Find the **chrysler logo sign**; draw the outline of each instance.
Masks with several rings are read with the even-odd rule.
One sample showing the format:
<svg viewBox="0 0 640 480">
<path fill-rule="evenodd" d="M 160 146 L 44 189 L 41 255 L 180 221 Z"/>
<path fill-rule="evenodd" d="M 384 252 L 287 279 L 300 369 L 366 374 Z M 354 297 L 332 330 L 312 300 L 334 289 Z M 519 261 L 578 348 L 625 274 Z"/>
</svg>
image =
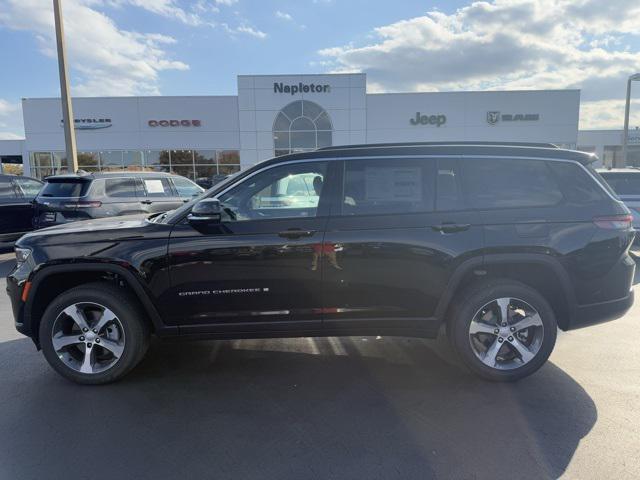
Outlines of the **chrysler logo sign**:
<svg viewBox="0 0 640 480">
<path fill-rule="evenodd" d="M 318 93 L 329 93 L 331 89 L 329 84 L 304 84 L 301 82 L 296 85 L 287 85 L 281 82 L 274 82 L 273 87 L 274 93 L 285 93 L 289 94 L 294 95 L 298 93 L 307 93 L 311 92 Z"/>
<path fill-rule="evenodd" d="M 74 118 L 74 125 L 75 129 L 80 130 L 91 130 L 102 129 L 107 128 L 112 126 L 111 118 Z M 63 126 L 65 121 L 61 120 L 60 125 Z"/>
<path fill-rule="evenodd" d="M 502 114 L 498 111 L 488 111 L 486 117 L 487 122 L 491 125 L 496 125 L 499 121 L 506 122 L 529 121 L 538 121 L 540 118 L 540 114 Z"/>
<path fill-rule="evenodd" d="M 420 112 L 416 112 L 415 117 L 409 120 L 411 125 L 434 125 L 438 127 L 446 123 L 446 116 L 442 114 L 432 115 L 424 115 Z"/>
<path fill-rule="evenodd" d="M 201 120 L 188 120 L 148 120 L 148 126 L 151 127 L 201 127 Z"/>
</svg>

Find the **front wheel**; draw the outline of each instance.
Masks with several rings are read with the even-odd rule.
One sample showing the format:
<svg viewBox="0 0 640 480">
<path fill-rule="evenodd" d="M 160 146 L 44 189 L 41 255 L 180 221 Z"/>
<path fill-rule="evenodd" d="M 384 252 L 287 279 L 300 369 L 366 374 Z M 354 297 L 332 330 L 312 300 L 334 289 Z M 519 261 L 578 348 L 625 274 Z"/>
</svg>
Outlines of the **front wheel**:
<svg viewBox="0 0 640 480">
<path fill-rule="evenodd" d="M 553 310 L 545 298 L 532 288 L 519 282 L 508 280 L 496 280 L 474 286 L 456 298 L 449 320 L 449 336 L 454 348 L 465 365 L 471 370 L 485 379 L 496 381 L 516 381 L 537 371 L 548 359 L 554 347 L 557 334 L 557 324 Z"/>
<path fill-rule="evenodd" d="M 134 299 L 117 287 L 107 283 L 94 283 L 74 288 L 60 295 L 49 305 L 44 314 L 39 328 L 40 342 L 45 358 L 52 367 L 63 376 L 77 383 L 88 384 L 102 384 L 118 380 L 131 370 L 143 357 L 148 345 L 149 331 L 143 314 Z"/>
</svg>

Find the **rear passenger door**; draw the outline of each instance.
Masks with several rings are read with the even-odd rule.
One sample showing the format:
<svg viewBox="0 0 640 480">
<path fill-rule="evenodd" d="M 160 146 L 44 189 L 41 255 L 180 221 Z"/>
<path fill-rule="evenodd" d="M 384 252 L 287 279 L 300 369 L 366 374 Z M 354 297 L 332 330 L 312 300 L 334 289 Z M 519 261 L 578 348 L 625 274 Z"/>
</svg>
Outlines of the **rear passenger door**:
<svg viewBox="0 0 640 480">
<path fill-rule="evenodd" d="M 386 158 L 344 161 L 342 172 L 342 191 L 329 221 L 322 250 L 324 312 L 325 326 L 332 330 L 355 331 L 361 332 L 363 328 L 373 328 L 379 332 L 388 329 L 429 328 L 436 324 L 424 321 L 434 316 L 438 302 L 445 290 L 452 273 L 461 262 L 482 249 L 482 232 L 476 217 L 464 208 L 459 160 L 455 158 Z"/>
<path fill-rule="evenodd" d="M 105 213 L 107 216 L 116 215 L 125 215 L 147 213 L 147 206 L 141 202 L 145 200 L 144 193 L 144 189 L 140 180 L 134 177 L 120 177 L 118 178 L 109 178 L 105 179 L 105 199 L 104 203 Z"/>
<path fill-rule="evenodd" d="M 178 196 L 173 187 L 169 177 L 142 177 L 142 181 L 144 186 L 146 198 L 141 202 L 146 205 L 149 213 L 163 212 L 177 208 L 184 203 Z"/>
</svg>

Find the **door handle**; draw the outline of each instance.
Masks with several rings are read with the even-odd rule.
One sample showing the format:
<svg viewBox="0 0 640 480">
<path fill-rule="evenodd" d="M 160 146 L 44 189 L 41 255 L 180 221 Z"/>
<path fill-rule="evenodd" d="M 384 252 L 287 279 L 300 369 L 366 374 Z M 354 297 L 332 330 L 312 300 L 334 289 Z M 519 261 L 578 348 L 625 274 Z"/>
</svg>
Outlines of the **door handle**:
<svg viewBox="0 0 640 480">
<path fill-rule="evenodd" d="M 441 223 L 443 224 L 431 226 L 433 230 L 438 231 L 442 233 L 454 233 L 468 230 L 471 225 L 469 224 L 445 223 Z"/>
<path fill-rule="evenodd" d="M 292 239 L 296 239 L 304 237 L 310 237 L 314 235 L 315 231 L 311 230 L 291 229 L 289 230 L 278 232 L 278 236 L 285 238 Z"/>
<path fill-rule="evenodd" d="M 153 203 L 152 201 L 148 200 L 144 200 L 140 202 L 143 204 L 148 205 L 149 205 Z"/>
</svg>

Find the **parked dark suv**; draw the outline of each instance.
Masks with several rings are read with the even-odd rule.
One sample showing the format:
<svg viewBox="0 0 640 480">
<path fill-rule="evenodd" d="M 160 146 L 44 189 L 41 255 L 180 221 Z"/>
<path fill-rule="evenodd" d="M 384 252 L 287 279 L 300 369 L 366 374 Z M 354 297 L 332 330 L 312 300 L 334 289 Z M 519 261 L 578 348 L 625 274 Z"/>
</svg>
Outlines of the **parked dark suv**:
<svg viewBox="0 0 640 480">
<path fill-rule="evenodd" d="M 156 213 L 174 209 L 202 193 L 203 189 L 185 177 L 166 173 L 144 172 L 109 172 L 110 173 L 74 174 L 48 177 L 44 186 L 35 200 L 34 227 L 39 228 L 82 220 L 116 216 L 146 213 Z"/>
<path fill-rule="evenodd" d="M 11 175 L 0 175 L 0 249 L 9 248 L 13 246 L 14 241 L 28 231 L 33 229 L 31 220 L 33 213 L 33 207 L 32 202 L 38 193 L 42 186 L 42 182 L 33 178 Z"/>
<path fill-rule="evenodd" d="M 554 347 L 557 329 L 569 330 L 620 317 L 633 304 L 632 282 L 635 266 L 627 251 L 633 239 L 630 213 L 589 166 L 594 156 L 547 146 L 468 144 L 341 146 L 279 157 L 259 164 L 230 178 L 190 203 L 165 214 L 97 220 L 33 232 L 18 240 L 17 265 L 6 280 L 18 331 L 30 336 L 55 370 L 75 382 L 95 384 L 118 380 L 144 357 L 150 335 L 221 338 L 381 335 L 435 337 L 443 327 L 465 366 L 486 379 L 507 381 L 519 379 L 540 369 Z"/>
</svg>

